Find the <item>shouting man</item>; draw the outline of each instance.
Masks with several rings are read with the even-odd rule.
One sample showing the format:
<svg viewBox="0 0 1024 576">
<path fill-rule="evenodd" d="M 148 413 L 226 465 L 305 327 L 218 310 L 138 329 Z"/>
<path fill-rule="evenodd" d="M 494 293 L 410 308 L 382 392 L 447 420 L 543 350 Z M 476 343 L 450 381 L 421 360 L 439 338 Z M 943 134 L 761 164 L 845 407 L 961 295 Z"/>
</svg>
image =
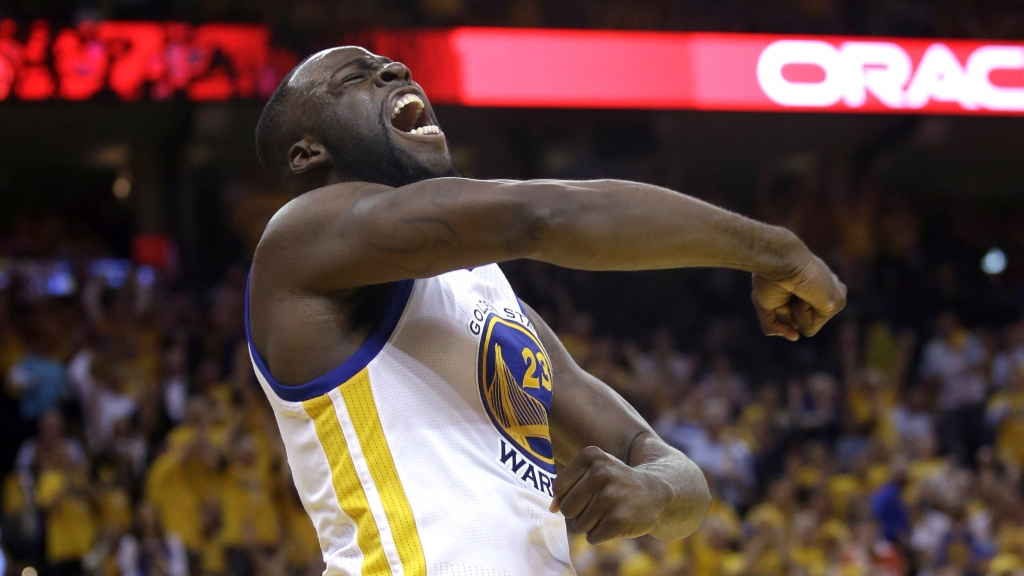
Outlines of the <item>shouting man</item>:
<svg viewBox="0 0 1024 576">
<path fill-rule="evenodd" d="M 845 306 L 845 286 L 795 235 L 663 188 L 626 181 L 482 181 L 459 178 L 453 171 L 445 138 L 427 98 L 404 65 L 353 46 L 326 50 L 306 59 L 287 76 L 264 109 L 256 134 L 261 162 L 295 196 L 268 224 L 255 255 L 245 302 L 252 363 L 275 412 L 298 491 L 318 533 L 329 575 L 538 576 L 573 574 L 567 547 L 566 520 L 592 542 L 649 534 L 661 539 L 682 539 L 697 529 L 711 501 L 702 472 L 683 454 L 665 444 L 618 394 L 575 364 L 546 323 L 515 295 L 496 263 L 526 257 L 580 270 L 644 270 L 702 266 L 733 267 L 753 274 L 753 303 L 765 333 L 793 339 L 812 335 Z"/>
</svg>

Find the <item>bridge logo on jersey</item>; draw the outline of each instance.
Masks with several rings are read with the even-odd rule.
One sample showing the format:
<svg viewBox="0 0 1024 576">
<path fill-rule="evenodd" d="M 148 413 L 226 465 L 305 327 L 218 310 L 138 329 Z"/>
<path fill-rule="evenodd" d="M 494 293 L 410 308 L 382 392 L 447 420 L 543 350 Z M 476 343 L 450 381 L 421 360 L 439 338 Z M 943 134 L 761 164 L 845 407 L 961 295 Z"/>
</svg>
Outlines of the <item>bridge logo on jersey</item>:
<svg viewBox="0 0 1024 576">
<path fill-rule="evenodd" d="M 498 461 L 522 482 L 546 493 L 550 493 L 550 482 L 555 470 L 549 427 L 549 415 L 552 397 L 552 376 L 550 364 L 544 349 L 532 332 L 520 323 L 490 311 L 482 323 L 478 373 L 481 398 L 491 420 L 502 436 Z"/>
</svg>

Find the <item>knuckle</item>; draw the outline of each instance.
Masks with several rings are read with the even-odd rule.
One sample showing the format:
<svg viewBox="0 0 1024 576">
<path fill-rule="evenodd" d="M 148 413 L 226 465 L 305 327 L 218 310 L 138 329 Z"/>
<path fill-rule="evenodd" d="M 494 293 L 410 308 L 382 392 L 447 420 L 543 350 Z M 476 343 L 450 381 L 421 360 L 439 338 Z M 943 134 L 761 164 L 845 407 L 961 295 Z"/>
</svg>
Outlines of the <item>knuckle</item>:
<svg viewBox="0 0 1024 576">
<path fill-rule="evenodd" d="M 597 461 L 604 453 L 601 449 L 595 446 L 588 446 L 581 451 L 580 454 L 581 459 L 585 462 L 592 463 Z"/>
</svg>

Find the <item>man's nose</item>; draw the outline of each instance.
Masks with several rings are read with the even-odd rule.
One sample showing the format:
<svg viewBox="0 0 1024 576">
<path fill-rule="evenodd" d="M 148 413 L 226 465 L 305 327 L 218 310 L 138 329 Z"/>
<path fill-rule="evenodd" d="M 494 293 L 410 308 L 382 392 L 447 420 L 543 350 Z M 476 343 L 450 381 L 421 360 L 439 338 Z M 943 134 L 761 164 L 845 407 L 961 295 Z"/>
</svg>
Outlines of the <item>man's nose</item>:
<svg viewBox="0 0 1024 576">
<path fill-rule="evenodd" d="M 407 82 L 411 82 L 411 72 L 404 64 L 397 62 L 391 62 L 378 70 L 373 80 L 377 86 L 382 87 L 393 82 L 400 81 Z"/>
</svg>

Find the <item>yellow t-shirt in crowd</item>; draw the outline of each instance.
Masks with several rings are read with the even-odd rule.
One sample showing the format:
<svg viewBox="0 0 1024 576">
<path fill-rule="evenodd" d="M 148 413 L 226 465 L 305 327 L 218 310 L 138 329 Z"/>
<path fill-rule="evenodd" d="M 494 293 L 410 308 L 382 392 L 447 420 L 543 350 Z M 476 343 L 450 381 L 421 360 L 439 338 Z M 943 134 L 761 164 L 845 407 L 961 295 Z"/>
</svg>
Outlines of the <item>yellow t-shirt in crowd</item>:
<svg viewBox="0 0 1024 576">
<path fill-rule="evenodd" d="M 726 563 L 728 558 L 733 552 L 728 549 L 718 549 L 710 545 L 703 533 L 698 532 L 691 537 L 692 545 L 691 547 L 693 576 L 720 576 L 723 572 L 723 568 Z"/>
<path fill-rule="evenodd" d="M 1002 391 L 995 394 L 989 403 L 989 410 L 1005 410 L 1009 411 L 999 424 L 996 431 L 995 445 L 998 456 L 1018 465 L 1024 465 L 1024 393 Z"/>
<path fill-rule="evenodd" d="M 207 537 L 204 541 L 199 552 L 200 563 L 203 576 L 209 576 L 225 574 L 227 571 L 227 565 L 223 542 L 220 533 L 211 537 Z"/>
<path fill-rule="evenodd" d="M 864 344 L 864 362 L 866 366 L 877 368 L 889 373 L 895 366 L 899 351 L 899 342 L 897 337 L 885 322 L 879 321 L 873 324 L 865 331 Z"/>
<path fill-rule="evenodd" d="M 100 518 L 100 529 L 110 534 L 125 534 L 132 526 L 132 508 L 129 494 L 121 488 L 101 490 L 99 496 Z"/>
<path fill-rule="evenodd" d="M 1003 552 L 990 559 L 987 570 L 988 575 L 1001 576 L 1005 574 L 1018 573 L 1024 566 L 1021 560 L 1017 555 Z"/>
<path fill-rule="evenodd" d="M 827 482 L 827 488 L 832 501 L 834 514 L 840 517 L 845 517 L 849 509 L 850 503 L 852 499 L 860 497 L 864 495 L 864 489 L 863 482 L 858 478 L 850 474 L 841 473 L 832 475 Z"/>
<path fill-rule="evenodd" d="M 1001 553 L 1011 553 L 1019 556 L 1024 557 L 1024 525 L 1004 524 L 999 531 L 997 539 L 998 548 Z"/>
<path fill-rule="evenodd" d="M 290 545 L 289 554 L 289 560 L 293 567 L 301 569 L 318 562 L 322 556 L 317 533 L 309 517 L 301 506 L 290 499 L 283 504 L 287 536 L 287 541 Z"/>
<path fill-rule="evenodd" d="M 868 493 L 873 492 L 891 480 L 891 467 L 886 464 L 877 463 L 870 466 L 868 473 L 866 489 Z"/>
<path fill-rule="evenodd" d="M 37 503 L 45 510 L 46 524 L 46 558 L 51 563 L 55 563 L 80 560 L 93 546 L 96 534 L 96 527 L 93 512 L 89 502 L 82 496 L 70 490 L 84 486 L 85 478 L 82 474 L 50 470 L 42 473 L 38 481 L 37 490 Z"/>
<path fill-rule="evenodd" d="M 23 509 L 25 504 L 25 500 L 18 474 L 11 472 L 4 478 L 3 489 L 3 506 L 2 511 L 5 516 L 12 516 L 20 513 Z"/>
<path fill-rule="evenodd" d="M 659 562 L 649 554 L 643 551 L 639 551 L 623 559 L 620 563 L 618 571 L 618 576 L 658 576 L 660 567 Z"/>
<path fill-rule="evenodd" d="M 754 525 L 763 523 L 767 523 L 775 527 L 785 530 L 787 522 L 785 513 L 773 504 L 765 502 L 754 506 L 747 515 L 747 522 Z"/>
<path fill-rule="evenodd" d="M 7 374 L 12 367 L 19 362 L 26 352 L 26 348 L 21 338 L 12 330 L 4 330 L 0 332 L 0 374 Z"/>
<path fill-rule="evenodd" d="M 728 534 L 732 537 L 738 537 L 741 526 L 739 516 L 732 506 L 715 498 L 712 502 L 711 506 L 707 514 L 707 518 L 717 518 L 722 521 L 728 530 Z"/>
<path fill-rule="evenodd" d="M 908 468 L 908 477 L 910 481 L 904 489 L 902 495 L 905 501 L 912 504 L 917 502 L 922 483 L 923 483 L 944 472 L 947 468 L 947 461 L 942 458 L 932 458 L 932 459 L 916 461 L 910 464 Z"/>
<path fill-rule="evenodd" d="M 761 554 L 754 562 L 750 573 L 760 576 L 784 576 L 785 572 L 785 564 L 783 554 L 779 551 L 775 549 L 766 549 Z"/>
<path fill-rule="evenodd" d="M 798 487 L 804 489 L 810 489 L 819 485 L 823 479 L 823 473 L 821 469 L 815 466 L 806 465 L 797 470 L 794 480 Z"/>
<path fill-rule="evenodd" d="M 256 544 L 268 546 L 277 544 L 281 535 L 277 511 L 272 493 L 272 479 L 257 466 L 245 468 L 236 465 L 231 467 L 227 473 L 223 487 L 222 498 L 223 542 L 226 547 L 245 546 L 250 544 L 250 537 L 255 539 Z"/>
<path fill-rule="evenodd" d="M 172 448 L 157 458 L 150 467 L 146 481 L 145 495 L 158 509 L 165 529 L 177 533 L 188 551 L 200 551 L 204 543 L 201 520 L 203 502 L 208 499 L 215 500 L 219 494 L 219 484 L 216 475 L 206 470 L 200 462 L 183 462 L 180 453 L 180 448 Z"/>
<path fill-rule="evenodd" d="M 827 570 L 828 566 L 828 560 L 826 555 L 821 548 L 814 546 L 810 546 L 794 545 L 790 551 L 790 560 L 793 565 L 805 568 L 809 576 L 823 576 Z"/>
</svg>

